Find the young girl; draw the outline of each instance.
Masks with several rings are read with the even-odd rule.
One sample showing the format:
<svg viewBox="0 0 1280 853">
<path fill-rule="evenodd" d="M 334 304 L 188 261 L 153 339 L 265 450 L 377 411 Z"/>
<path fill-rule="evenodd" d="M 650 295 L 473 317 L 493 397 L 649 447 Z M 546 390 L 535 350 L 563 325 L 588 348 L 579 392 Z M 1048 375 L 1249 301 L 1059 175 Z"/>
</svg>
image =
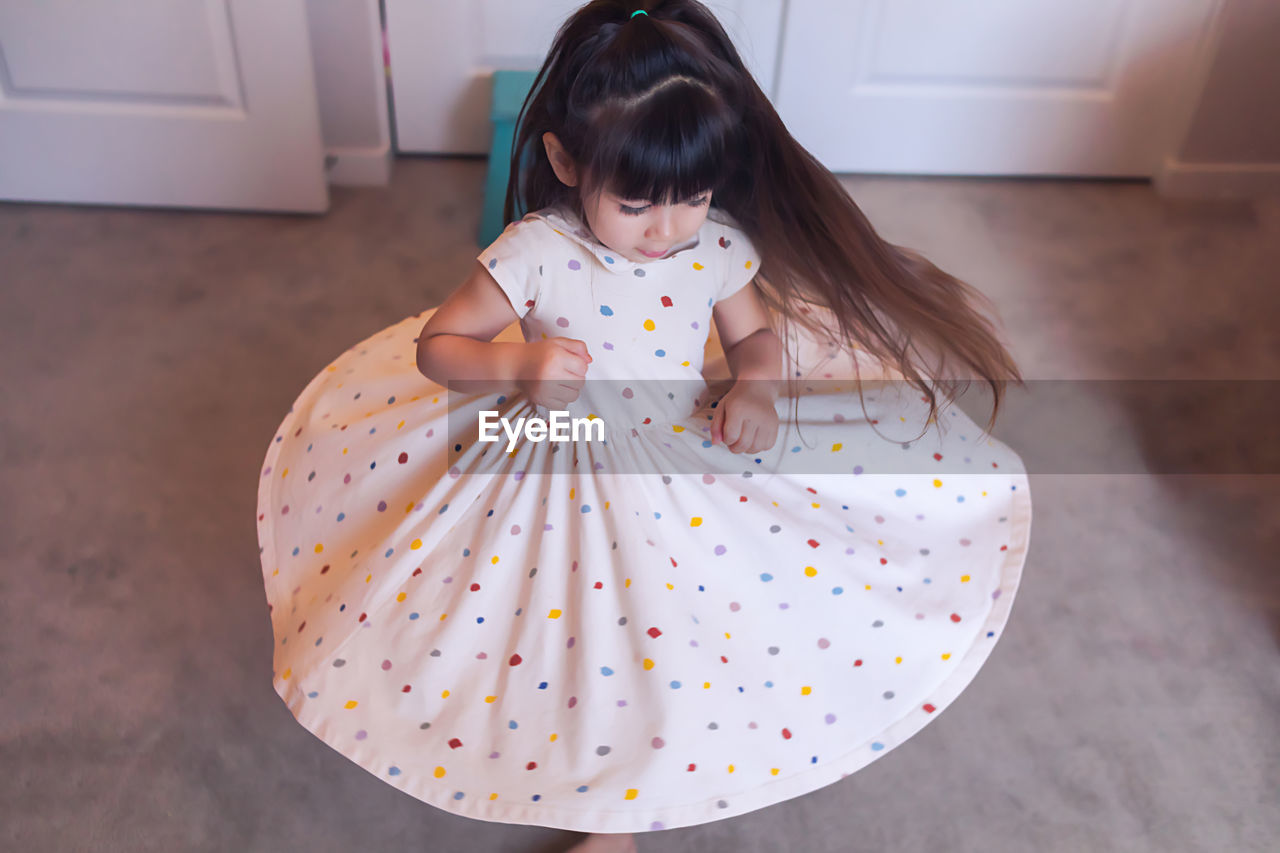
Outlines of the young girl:
<svg viewBox="0 0 1280 853">
<path fill-rule="evenodd" d="M 696 0 L 594 0 L 563 23 L 522 112 L 505 208 L 531 210 L 481 253 L 472 275 L 435 311 L 395 323 L 343 353 L 305 387 L 270 444 L 259 487 L 259 537 L 274 634 L 274 687 L 300 722 L 341 754 L 410 795 L 461 816 L 592 832 L 581 849 L 630 848 L 635 833 L 694 825 L 742 814 L 824 787 L 884 756 L 945 710 L 978 673 L 1006 624 L 1028 548 L 1032 505 L 1021 458 L 934 394 L 960 374 L 985 380 L 999 393 L 1018 370 L 973 303 L 979 294 L 912 252 L 882 241 L 835 178 L 791 138 L 715 18 Z M 500 416 L 508 428 L 555 411 L 604 423 L 604 437 L 562 443 L 498 433 L 499 443 L 481 440 L 485 417 Z M 723 394 L 710 392 L 703 360 L 713 319 L 732 379 Z M 518 318 L 524 342 L 492 340 Z"/>
</svg>

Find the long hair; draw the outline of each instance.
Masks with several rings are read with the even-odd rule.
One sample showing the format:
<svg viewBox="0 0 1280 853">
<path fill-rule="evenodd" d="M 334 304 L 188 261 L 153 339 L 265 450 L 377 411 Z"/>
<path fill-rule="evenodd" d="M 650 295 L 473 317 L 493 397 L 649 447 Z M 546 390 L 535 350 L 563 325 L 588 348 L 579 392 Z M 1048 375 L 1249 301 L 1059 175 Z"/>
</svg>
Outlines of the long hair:
<svg viewBox="0 0 1280 853">
<path fill-rule="evenodd" d="M 786 342 L 793 319 L 819 341 L 848 352 L 859 347 L 919 389 L 930 404 L 928 423 L 937 420 L 938 400 L 927 376 L 951 397 L 958 379 L 982 378 L 993 388 L 994 406 L 983 435 L 994 425 L 1007 379 L 1023 384 L 1015 363 L 975 304 L 992 305 L 978 290 L 943 271 L 916 251 L 884 242 L 833 174 L 792 137 L 711 11 L 697 0 L 592 0 L 572 14 L 560 27 L 519 114 L 503 217 L 511 222 L 518 206 L 529 212 L 564 202 L 582 217 L 584 200 L 607 188 L 622 197 L 662 202 L 683 201 L 711 188 L 712 206 L 728 213 L 752 241 L 761 259 L 755 280 L 775 328 Z M 578 186 L 568 187 L 555 176 L 541 140 L 546 131 L 554 133 L 578 168 Z M 631 16 L 638 7 L 648 14 Z"/>
</svg>

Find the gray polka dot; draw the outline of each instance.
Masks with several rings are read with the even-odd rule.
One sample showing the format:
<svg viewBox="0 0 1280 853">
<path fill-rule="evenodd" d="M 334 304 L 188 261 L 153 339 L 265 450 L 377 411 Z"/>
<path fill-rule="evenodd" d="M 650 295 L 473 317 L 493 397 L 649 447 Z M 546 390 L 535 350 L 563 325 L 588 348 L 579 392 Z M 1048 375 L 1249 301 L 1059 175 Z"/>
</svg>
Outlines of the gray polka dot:
<svg viewBox="0 0 1280 853">
<path fill-rule="evenodd" d="M 346 659 L 335 659 L 333 662 L 333 666 L 336 668 L 340 668 L 346 664 Z"/>
<path fill-rule="evenodd" d="M 621 626 L 625 626 L 628 620 L 626 616 L 623 616 L 618 619 L 618 624 Z"/>
<path fill-rule="evenodd" d="M 430 652 L 430 656 L 435 657 L 441 657 L 442 653 L 437 647 Z"/>
<path fill-rule="evenodd" d="M 598 755 L 602 756 L 606 755 L 611 751 L 611 747 L 606 745 L 601 745 L 603 746 L 598 746 L 596 751 Z"/>
<path fill-rule="evenodd" d="M 728 802 L 720 799 L 717 803 L 717 807 L 722 809 L 728 807 Z"/>
<path fill-rule="evenodd" d="M 926 548 L 922 548 L 919 553 L 926 556 L 930 554 L 930 550 Z"/>
<path fill-rule="evenodd" d="M 749 471 L 743 471 L 742 474 L 743 478 L 750 478 L 753 476 L 753 472 Z"/>
<path fill-rule="evenodd" d="M 432 723 L 428 722 L 424 722 L 420 725 L 420 729 L 425 730 L 430 728 Z"/>
<path fill-rule="evenodd" d="M 771 533 L 776 533 L 780 532 L 781 528 L 779 525 L 775 524 L 769 527 Z"/>
<path fill-rule="evenodd" d="M 872 627 L 882 627 L 885 623 L 881 620 L 877 619 L 872 623 Z"/>
<path fill-rule="evenodd" d="M 663 475 L 662 478 L 663 483 L 668 485 L 672 482 L 672 478 L 667 475 Z"/>
<path fill-rule="evenodd" d="M 889 690 L 884 692 L 883 697 L 886 699 L 891 699 L 895 696 L 894 691 Z"/>
<path fill-rule="evenodd" d="M 771 655 L 777 655 L 780 651 L 779 647 L 775 646 L 770 646 L 768 649 L 768 653 Z"/>
<path fill-rule="evenodd" d="M 528 577 L 532 578 L 536 575 L 537 571 L 538 571 L 536 567 L 535 567 L 530 570 Z"/>
<path fill-rule="evenodd" d="M 634 270 L 634 275 L 638 277 L 644 277 L 646 274 L 645 270 L 638 268 Z"/>
<path fill-rule="evenodd" d="M 718 724 L 713 721 L 708 724 L 707 728 L 711 730 L 718 730 Z"/>
</svg>

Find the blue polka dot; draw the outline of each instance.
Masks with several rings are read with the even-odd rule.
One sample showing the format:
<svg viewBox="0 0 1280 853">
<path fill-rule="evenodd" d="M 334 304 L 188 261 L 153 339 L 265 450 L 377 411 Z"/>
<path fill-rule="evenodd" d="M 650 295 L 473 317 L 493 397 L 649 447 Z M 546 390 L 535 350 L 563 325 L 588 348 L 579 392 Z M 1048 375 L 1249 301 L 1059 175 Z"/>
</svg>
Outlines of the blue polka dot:
<svg viewBox="0 0 1280 853">
<path fill-rule="evenodd" d="M 611 668 L 607 666 L 603 666 L 601 669 L 601 673 L 606 676 L 611 676 L 614 672 Z"/>
<path fill-rule="evenodd" d="M 586 505 L 584 504 L 579 511 L 582 513 L 587 513 L 591 511 L 590 505 Z"/>
<path fill-rule="evenodd" d="M 398 776 L 401 772 L 400 768 L 396 767 L 397 766 L 393 766 L 388 770 L 389 775 L 394 776 Z"/>
<path fill-rule="evenodd" d="M 768 572 L 760 574 L 760 579 L 765 582 L 771 581 L 774 577 Z"/>
<path fill-rule="evenodd" d="M 658 357 L 664 357 L 666 353 L 664 349 L 659 349 L 655 351 L 655 355 Z"/>
<path fill-rule="evenodd" d="M 906 491 L 901 488 L 895 490 L 895 496 L 901 497 L 905 495 Z"/>
<path fill-rule="evenodd" d="M 670 684 L 673 689 L 679 689 L 681 686 L 681 682 L 677 680 L 673 680 Z"/>
<path fill-rule="evenodd" d="M 600 305 L 600 313 L 605 316 L 612 316 L 614 312 L 613 311 L 610 306 L 604 305 Z"/>
</svg>

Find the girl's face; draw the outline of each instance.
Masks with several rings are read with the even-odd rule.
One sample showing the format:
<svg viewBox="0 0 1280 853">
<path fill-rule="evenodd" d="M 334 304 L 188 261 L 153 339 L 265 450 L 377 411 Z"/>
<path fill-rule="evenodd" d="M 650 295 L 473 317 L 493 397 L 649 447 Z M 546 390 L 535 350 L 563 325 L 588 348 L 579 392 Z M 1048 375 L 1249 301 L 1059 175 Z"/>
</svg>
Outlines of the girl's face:
<svg viewBox="0 0 1280 853">
<path fill-rule="evenodd" d="M 683 202 L 663 204 L 650 203 L 644 200 L 623 198 L 604 190 L 585 200 L 583 206 L 589 226 L 598 240 L 627 259 L 641 263 L 656 260 L 694 239 L 706 218 L 710 207 L 711 191 L 706 191 Z"/>
</svg>

